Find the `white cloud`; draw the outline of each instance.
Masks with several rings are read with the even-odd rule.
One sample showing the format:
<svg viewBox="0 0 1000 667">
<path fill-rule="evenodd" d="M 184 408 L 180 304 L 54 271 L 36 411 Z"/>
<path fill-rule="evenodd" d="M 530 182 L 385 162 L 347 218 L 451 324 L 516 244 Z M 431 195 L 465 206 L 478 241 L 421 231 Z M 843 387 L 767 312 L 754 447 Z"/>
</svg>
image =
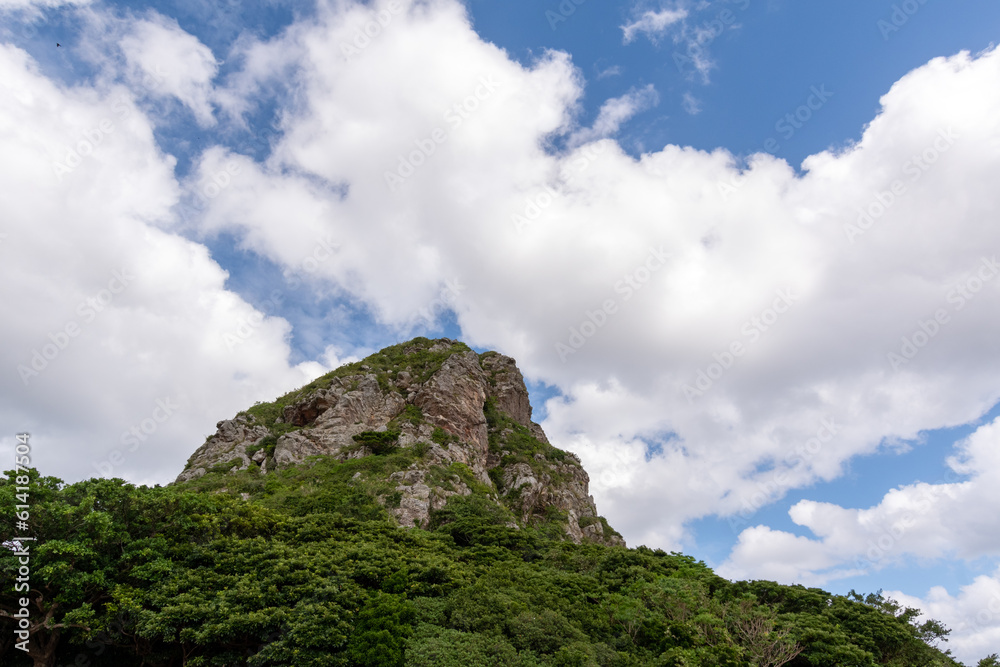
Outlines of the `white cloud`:
<svg viewBox="0 0 1000 667">
<path fill-rule="evenodd" d="M 0 11 L 4 11 L 34 9 L 47 9 L 56 8 L 67 5 L 72 5 L 79 6 L 92 4 L 93 0 L 0 0 Z"/>
<path fill-rule="evenodd" d="M 682 106 L 687 113 L 691 115 L 698 115 L 702 110 L 702 102 L 689 92 L 685 92 L 682 98 Z"/>
<path fill-rule="evenodd" d="M 659 96 L 652 83 L 640 89 L 634 89 L 619 97 L 607 100 L 601 107 L 595 120 L 591 127 L 576 131 L 569 140 L 569 145 L 576 146 L 615 135 L 622 125 L 637 114 L 655 106 L 659 103 Z"/>
<path fill-rule="evenodd" d="M 63 88 L 44 78 L 26 52 L 0 45 L 0 141 L 4 146 L 0 175 L 5 185 L 0 295 L 9 314 L 0 325 L 3 336 L 0 421 L 9 426 L 0 450 L 12 456 L 14 431 L 31 431 L 33 461 L 46 473 L 73 480 L 105 472 L 140 482 L 169 482 L 215 423 L 260 399 L 272 397 L 321 373 L 321 363 L 288 366 L 287 322 L 268 316 L 247 339 L 230 349 L 225 338 L 256 311 L 225 287 L 226 275 L 203 246 L 160 230 L 169 220 L 180 190 L 173 176 L 174 159 L 157 149 L 149 119 L 136 107 L 131 91 L 118 85 L 103 89 Z"/>
<path fill-rule="evenodd" d="M 474 34 L 459 3 L 442 2 L 430 10 L 409 9 L 355 55 L 335 55 L 371 10 L 353 5 L 288 33 L 289 47 L 303 53 L 296 106 L 283 116 L 287 132 L 267 164 L 247 167 L 248 178 L 216 198 L 206 224 L 236 231 L 252 246 L 288 268 L 301 258 L 302 244 L 325 229 L 341 244 L 342 254 L 317 273 L 374 309 L 385 325 L 406 328 L 450 276 L 468 287 L 455 307 L 467 340 L 514 354 L 529 375 L 561 387 L 567 398 L 550 403 L 546 427 L 554 441 L 584 454 L 602 508 L 630 539 L 677 547 L 685 521 L 710 514 L 738 512 L 755 498 L 764 503 L 820 479 L 834 479 L 850 458 L 875 451 L 884 438 L 913 438 L 922 430 L 973 421 L 997 401 L 1000 359 L 985 332 L 995 325 L 1000 281 L 988 282 L 961 311 L 948 301 L 949 291 L 979 268 L 983 254 L 1000 240 L 991 209 L 1000 155 L 996 142 L 1000 94 L 988 84 L 1000 68 L 997 52 L 938 59 L 904 77 L 883 99 L 883 110 L 851 150 L 809 157 L 800 177 L 783 161 L 761 154 L 741 173 L 730 154 L 670 146 L 635 160 L 610 140 L 586 141 L 610 133 L 655 91 L 641 91 L 607 104 L 598 123 L 583 131 L 571 124 L 582 83 L 566 58 L 554 53 L 525 69 Z M 894 371 L 886 356 L 941 307 L 951 319 L 914 359 Z M 906 191 L 852 243 L 845 230 L 898 179 Z M 574 135 L 572 152 L 554 156 L 539 148 L 554 133 Z M 926 151 L 938 151 L 934 166 L 915 177 L 910 159 Z M 571 346 L 575 333 L 596 331 L 579 350 L 561 356 L 556 343 Z M 655 272 L 644 267 L 654 247 L 672 254 Z M 664 454 L 646 459 L 642 439 L 661 438 Z M 743 355 L 728 361 L 731 344 L 742 343 Z M 306 175 L 337 186 L 326 192 Z M 626 286 L 625 278 L 643 281 L 641 291 Z M 614 314 L 596 313 L 610 299 Z"/>
<path fill-rule="evenodd" d="M 191 110 L 200 125 L 209 126 L 214 124 L 212 105 L 212 82 L 218 70 L 218 65 L 210 49 L 193 36 L 181 29 L 175 21 L 151 11 L 150 18 L 135 21 L 128 26 L 127 33 L 120 38 L 120 46 L 130 67 L 133 85 L 154 96 L 174 96 Z"/>
<path fill-rule="evenodd" d="M 711 53 L 711 44 L 723 34 L 741 29 L 740 15 L 750 7 L 750 0 L 739 0 L 735 2 L 711 2 L 703 0 L 697 3 L 685 2 L 676 2 L 658 11 L 644 10 L 649 2 L 638 2 L 632 12 L 639 18 L 622 26 L 624 44 L 630 44 L 641 35 L 657 46 L 665 35 L 670 34 L 674 49 L 666 58 L 681 74 L 690 79 L 699 78 L 703 84 L 709 84 L 711 70 L 718 67 Z"/>
<path fill-rule="evenodd" d="M 951 630 L 946 647 L 951 650 L 957 659 L 968 665 L 973 665 L 988 655 L 1000 652 L 1000 573 L 1000 568 L 991 576 L 977 576 L 972 583 L 961 587 L 957 595 L 952 596 L 944 587 L 934 585 L 923 599 L 897 591 L 890 591 L 885 594 L 908 607 L 919 608 L 923 613 L 921 619 L 932 618 L 940 621 Z"/>
<path fill-rule="evenodd" d="M 880 442 L 977 419 L 1000 398 L 1000 357 L 994 332 L 1000 324 L 1000 280 L 980 282 L 960 310 L 952 299 L 1000 244 L 995 188 L 1000 172 L 1000 53 L 936 59 L 897 82 L 856 146 L 808 158 L 801 176 L 784 161 L 758 154 L 742 172 L 726 150 L 707 152 L 671 145 L 633 159 L 607 136 L 656 91 L 638 92 L 607 104 L 594 127 L 582 130 L 573 122 L 584 84 L 566 54 L 550 53 L 524 67 L 474 33 L 460 2 L 408 3 L 377 36 L 352 51 L 357 28 L 387 6 L 337 3 L 264 45 L 246 41 L 245 71 L 213 89 L 209 59 L 199 58 L 202 85 L 177 90 L 206 118 L 213 98 L 236 117 L 254 106 L 256 92 L 283 83 L 281 134 L 270 159 L 260 164 L 216 146 L 199 155 L 191 183 L 174 183 L 171 160 L 156 149 L 149 120 L 136 111 L 57 190 L 50 165 L 106 114 L 116 92 L 58 88 L 38 74 L 17 50 L 4 50 L 3 107 L 11 130 L 2 164 L 17 199 L 0 253 L 23 258 L 1 270 L 24 272 L 29 289 L 3 296 L 25 318 L 5 323 L 6 366 L 12 370 L 108 280 L 124 256 L 149 273 L 39 378 L 38 390 L 24 391 L 14 370 L 9 371 L 5 422 L 59 425 L 62 439 L 47 450 L 79 471 L 168 392 L 183 389 L 192 401 L 190 424 L 180 418 L 163 454 L 136 454 L 136 476 L 170 478 L 214 422 L 319 370 L 319 364 L 289 368 L 286 322 L 270 318 L 234 353 L 221 340 L 251 310 L 225 288 L 225 276 L 200 244 L 169 234 L 181 230 L 196 240 L 227 231 L 289 272 L 307 272 L 318 294 L 337 294 L 371 309 L 387 329 L 407 332 L 452 278 L 466 287 L 453 305 L 466 340 L 516 356 L 527 376 L 562 388 L 566 397 L 550 402 L 546 429 L 554 443 L 582 453 L 600 508 L 631 542 L 673 548 L 684 545 L 684 522 L 714 514 L 731 514 L 840 473 L 847 460 L 877 450 Z M 184 188 L 206 187 L 232 163 L 239 168 L 202 216 L 184 224 L 169 209 Z M 779 535 L 803 556 L 802 574 L 853 569 L 851 557 Z M 949 319 L 897 370 L 887 358 L 943 308 Z M 820 514 L 845 531 L 851 519 L 836 508 L 804 504 L 796 517 L 818 527 Z M 747 569 L 768 549 L 760 531 L 745 533 Z M 577 143 L 564 155 L 546 151 L 552 137 L 575 135 Z M 926 152 L 937 159 L 924 171 L 912 159 Z M 68 432 L 89 447 L 73 457 Z M 287 54 L 272 67 L 263 53 Z M 962 545 L 985 554 L 993 543 Z M 165 249 L 144 243 L 150 233 Z"/>
<path fill-rule="evenodd" d="M 913 557 L 925 562 L 943 558 L 972 560 L 1000 556 L 1000 535 L 995 528 L 996 517 L 1000 514 L 1000 419 L 981 427 L 958 445 L 958 455 L 949 461 L 953 479 L 907 485 L 888 491 L 878 505 L 865 509 L 848 509 L 833 504 L 801 500 L 788 511 L 795 523 L 808 529 L 820 539 L 804 538 L 758 526 L 743 531 L 728 561 L 718 572 L 733 578 L 771 578 L 786 582 L 820 583 L 845 576 L 846 571 L 871 573 Z M 804 562 L 794 550 L 783 548 L 783 542 L 793 540 L 823 557 L 818 561 Z"/>
<path fill-rule="evenodd" d="M 682 8 L 662 9 L 658 11 L 644 11 L 639 18 L 622 26 L 624 44 L 631 43 L 639 32 L 650 39 L 655 40 L 665 32 L 671 26 L 683 21 L 688 15 L 688 10 Z"/>
<path fill-rule="evenodd" d="M 597 71 L 596 78 L 599 80 L 606 78 L 615 76 L 619 76 L 622 74 L 622 70 L 621 66 L 615 65 Z"/>
</svg>

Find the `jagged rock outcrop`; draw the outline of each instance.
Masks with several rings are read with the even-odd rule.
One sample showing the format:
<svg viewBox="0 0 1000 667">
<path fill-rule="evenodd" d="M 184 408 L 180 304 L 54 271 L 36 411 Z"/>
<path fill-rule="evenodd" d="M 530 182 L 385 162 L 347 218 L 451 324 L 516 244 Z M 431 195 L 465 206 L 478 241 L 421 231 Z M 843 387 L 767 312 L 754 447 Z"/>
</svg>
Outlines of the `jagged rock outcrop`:
<svg viewBox="0 0 1000 667">
<path fill-rule="evenodd" d="M 272 403 L 259 404 L 230 420 L 219 422 L 217 431 L 193 454 L 177 482 L 192 480 L 211 472 L 233 472 L 254 468 L 265 474 L 284 467 L 307 464 L 311 456 L 331 456 L 344 461 L 406 448 L 415 458 L 408 468 L 388 475 L 387 482 L 396 490 L 382 501 L 401 526 L 428 527 L 433 511 L 443 509 L 451 496 L 483 493 L 514 516 L 511 525 L 522 526 L 556 522 L 570 540 L 625 544 L 599 515 L 588 490 L 589 478 L 575 455 L 553 448 L 539 425 L 531 421 L 532 410 L 523 378 L 513 359 L 491 351 L 478 355 L 463 344 L 447 339 L 417 339 L 386 349 L 360 362 L 349 364 Z"/>
</svg>

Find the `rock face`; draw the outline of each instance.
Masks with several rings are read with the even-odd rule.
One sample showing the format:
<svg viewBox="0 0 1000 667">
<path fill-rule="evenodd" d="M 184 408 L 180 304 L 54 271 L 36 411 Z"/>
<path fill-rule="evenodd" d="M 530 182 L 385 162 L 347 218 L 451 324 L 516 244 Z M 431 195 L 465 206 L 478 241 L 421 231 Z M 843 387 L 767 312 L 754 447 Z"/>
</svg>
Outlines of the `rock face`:
<svg viewBox="0 0 1000 667">
<path fill-rule="evenodd" d="M 540 426 L 531 421 L 532 409 L 522 375 L 513 359 L 491 351 L 478 355 L 463 344 L 447 339 L 417 339 L 386 349 L 362 361 L 345 366 L 270 404 L 259 404 L 230 420 L 219 422 L 217 431 L 192 455 L 176 482 L 194 480 L 210 472 L 232 472 L 254 468 L 265 474 L 281 468 L 309 463 L 309 456 L 331 456 L 343 461 L 383 453 L 379 448 L 413 448 L 414 463 L 388 476 L 399 502 L 383 503 L 401 526 L 428 527 L 433 512 L 446 506 L 451 496 L 483 493 L 510 512 L 516 525 L 558 524 L 567 539 L 625 545 L 621 537 L 599 515 L 588 491 L 589 479 L 576 456 L 551 447 Z"/>
</svg>

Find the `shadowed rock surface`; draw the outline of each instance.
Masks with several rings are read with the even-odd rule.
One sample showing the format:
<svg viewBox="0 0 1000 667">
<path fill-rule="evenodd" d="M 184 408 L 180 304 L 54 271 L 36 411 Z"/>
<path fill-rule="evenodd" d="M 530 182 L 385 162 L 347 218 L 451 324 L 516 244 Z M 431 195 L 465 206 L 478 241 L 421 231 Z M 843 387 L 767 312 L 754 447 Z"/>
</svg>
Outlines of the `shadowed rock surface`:
<svg viewBox="0 0 1000 667">
<path fill-rule="evenodd" d="M 363 360 L 342 367 L 273 402 L 256 405 L 232 419 L 219 422 L 217 431 L 191 456 L 177 483 L 196 479 L 210 472 L 256 470 L 265 475 L 292 466 L 309 465 L 313 456 L 328 456 L 343 461 L 405 450 L 414 462 L 382 479 L 395 491 L 377 496 L 400 526 L 428 528 L 433 512 L 445 508 L 450 497 L 481 494 L 510 514 L 510 526 L 553 525 L 570 541 L 624 545 L 623 539 L 599 516 L 589 490 L 589 478 L 576 456 L 551 446 L 540 426 L 531 421 L 532 410 L 523 377 L 512 358 L 493 352 L 477 354 L 458 341 L 418 339 L 385 349 Z"/>
</svg>

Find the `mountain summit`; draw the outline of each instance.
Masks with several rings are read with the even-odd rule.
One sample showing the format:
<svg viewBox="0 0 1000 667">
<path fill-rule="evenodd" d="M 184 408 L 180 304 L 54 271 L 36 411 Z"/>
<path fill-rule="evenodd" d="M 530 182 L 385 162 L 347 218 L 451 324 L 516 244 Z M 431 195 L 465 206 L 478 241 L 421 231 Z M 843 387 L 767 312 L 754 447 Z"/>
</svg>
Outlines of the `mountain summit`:
<svg viewBox="0 0 1000 667">
<path fill-rule="evenodd" d="M 531 421 L 532 411 L 523 377 L 513 359 L 493 351 L 477 354 L 460 341 L 417 339 L 383 349 L 359 362 L 349 363 L 270 403 L 259 403 L 230 420 L 218 422 L 218 430 L 192 455 L 176 482 L 195 480 L 209 473 L 239 474 L 244 481 L 252 471 L 264 477 L 324 463 L 332 469 L 318 484 L 340 485 L 348 496 L 365 495 L 386 509 L 400 526 L 425 528 L 442 520 L 452 498 L 461 497 L 489 504 L 508 527 L 537 527 L 551 536 L 581 542 L 624 545 L 622 537 L 599 515 L 588 489 L 590 481 L 577 456 L 551 446 L 540 426 Z"/>
</svg>

